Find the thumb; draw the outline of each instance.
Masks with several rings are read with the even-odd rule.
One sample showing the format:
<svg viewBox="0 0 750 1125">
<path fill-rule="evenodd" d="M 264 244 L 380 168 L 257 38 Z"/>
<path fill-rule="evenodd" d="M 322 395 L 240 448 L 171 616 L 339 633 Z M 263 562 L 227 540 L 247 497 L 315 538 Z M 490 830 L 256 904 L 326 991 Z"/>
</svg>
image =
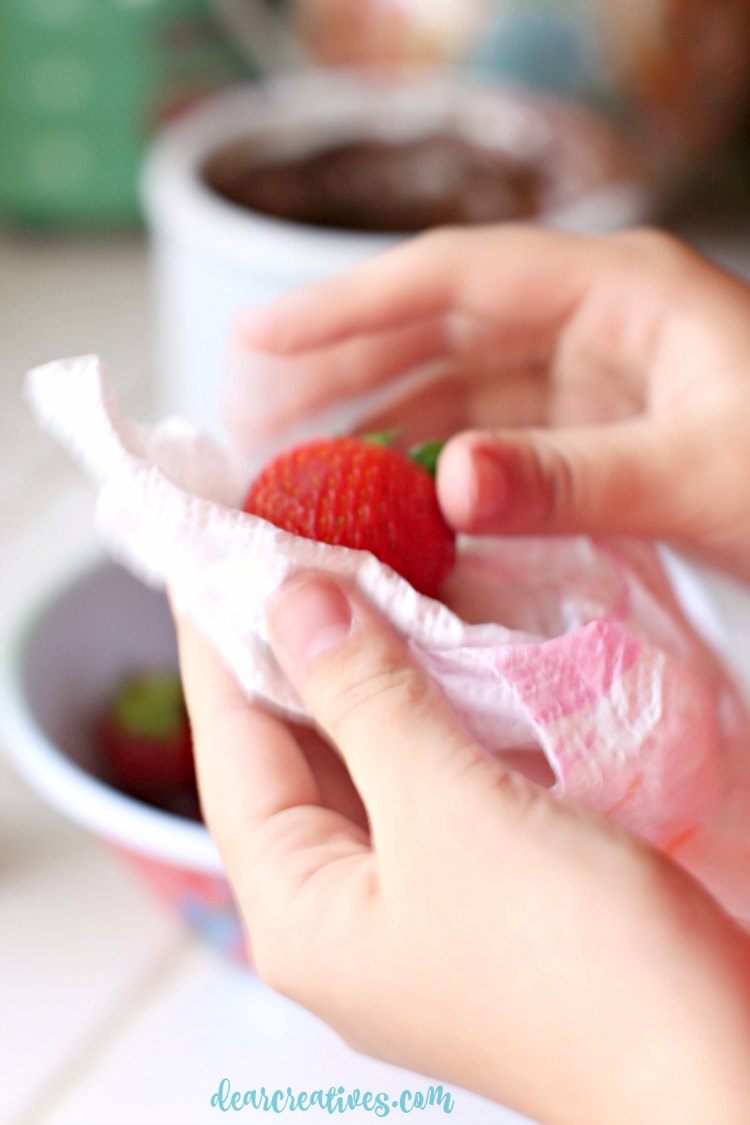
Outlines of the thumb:
<svg viewBox="0 0 750 1125">
<path fill-rule="evenodd" d="M 279 590 L 269 609 L 269 633 L 274 654 L 320 728 L 338 748 L 365 805 L 376 840 L 379 825 L 408 825 L 421 815 L 430 816 L 442 793 L 454 792 L 458 775 L 486 759 L 488 769 L 500 768 L 464 728 L 439 687 L 418 664 L 399 637 L 356 589 L 315 572 L 293 578 Z"/>
<path fill-rule="evenodd" d="M 640 419 L 614 424 L 563 429 L 530 429 L 462 434 L 447 444 L 439 460 L 437 485 L 440 502 L 447 520 L 458 530 L 476 534 L 586 533 L 597 534 L 626 534 L 657 538 L 669 538 L 678 520 L 675 492 L 679 490 L 681 457 L 677 447 L 651 420 Z"/>
</svg>

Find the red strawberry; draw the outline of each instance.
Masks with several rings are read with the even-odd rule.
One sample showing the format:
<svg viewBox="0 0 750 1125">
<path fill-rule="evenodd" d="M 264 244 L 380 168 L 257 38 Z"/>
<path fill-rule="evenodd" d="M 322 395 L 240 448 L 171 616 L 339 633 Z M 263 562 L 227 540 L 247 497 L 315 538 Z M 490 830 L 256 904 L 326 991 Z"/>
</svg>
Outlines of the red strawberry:
<svg viewBox="0 0 750 1125">
<path fill-rule="evenodd" d="M 338 437 L 316 440 L 284 452 L 269 463 L 251 486 L 243 510 L 261 517 L 283 529 L 306 538 L 367 551 L 398 572 L 419 591 L 433 597 L 455 562 L 455 537 L 442 516 L 436 496 L 433 478 L 426 469 L 377 439 Z"/>
<path fill-rule="evenodd" d="M 176 791 L 194 789 L 195 779 L 190 728 L 179 676 L 174 674 L 146 673 L 128 677 L 119 684 L 113 697 L 97 723 L 96 734 L 100 750 L 116 783 L 134 796 L 162 804 L 168 803 Z"/>
</svg>

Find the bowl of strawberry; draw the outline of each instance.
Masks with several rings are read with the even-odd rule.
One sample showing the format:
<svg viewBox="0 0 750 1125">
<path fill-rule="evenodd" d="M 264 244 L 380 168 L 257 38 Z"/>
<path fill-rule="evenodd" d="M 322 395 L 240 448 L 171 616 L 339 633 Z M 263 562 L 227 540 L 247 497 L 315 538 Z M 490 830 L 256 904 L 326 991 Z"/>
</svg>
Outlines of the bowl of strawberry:
<svg viewBox="0 0 750 1125">
<path fill-rule="evenodd" d="M 208 940 L 235 958 L 245 958 L 243 936 L 217 851 L 200 817 L 187 716 L 179 678 L 175 635 L 167 599 L 112 562 L 99 559 L 62 581 L 25 615 L 10 647 L 5 670 L 3 718 L 4 742 L 15 765 L 32 787 L 59 812 L 94 834 L 124 859 L 150 886 Z"/>
<path fill-rule="evenodd" d="M 58 810 L 103 839 L 212 942 L 236 957 L 244 957 L 242 931 L 216 849 L 200 817 L 189 722 L 179 676 L 175 632 L 166 597 L 112 562 L 99 560 L 58 587 L 21 623 L 6 670 L 4 721 L 10 755 L 31 785 Z M 441 515 L 433 475 L 442 443 L 426 443 L 405 454 L 393 446 L 390 433 L 322 438 L 282 451 L 248 484 L 242 511 L 300 537 L 373 555 L 428 597 L 437 597 L 456 560 L 455 536 Z"/>
</svg>

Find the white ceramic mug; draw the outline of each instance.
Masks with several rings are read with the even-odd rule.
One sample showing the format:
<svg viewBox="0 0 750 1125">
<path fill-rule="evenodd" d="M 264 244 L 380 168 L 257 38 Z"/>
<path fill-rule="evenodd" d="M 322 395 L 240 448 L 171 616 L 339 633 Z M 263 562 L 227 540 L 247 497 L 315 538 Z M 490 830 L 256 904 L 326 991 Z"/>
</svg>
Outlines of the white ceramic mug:
<svg viewBox="0 0 750 1125">
<path fill-rule="evenodd" d="M 592 233 L 614 229 L 642 219 L 648 209 L 646 190 L 634 172 L 625 143 L 607 124 L 576 108 L 526 94 L 442 78 L 387 83 L 351 75 L 304 75 L 226 91 L 199 106 L 161 135 L 147 161 L 144 180 L 144 201 L 153 244 L 158 306 L 160 409 L 189 418 L 219 440 L 226 440 L 220 404 L 226 373 L 230 321 L 239 310 L 268 300 L 300 284 L 337 273 L 394 242 L 399 236 L 327 229 L 267 217 L 227 201 L 207 184 L 202 171 L 210 158 L 237 141 L 249 141 L 270 155 L 299 155 L 346 141 L 374 137 L 402 140 L 453 127 L 476 143 L 505 148 L 519 158 L 545 157 L 554 169 L 556 195 L 540 218 L 548 224 Z"/>
</svg>

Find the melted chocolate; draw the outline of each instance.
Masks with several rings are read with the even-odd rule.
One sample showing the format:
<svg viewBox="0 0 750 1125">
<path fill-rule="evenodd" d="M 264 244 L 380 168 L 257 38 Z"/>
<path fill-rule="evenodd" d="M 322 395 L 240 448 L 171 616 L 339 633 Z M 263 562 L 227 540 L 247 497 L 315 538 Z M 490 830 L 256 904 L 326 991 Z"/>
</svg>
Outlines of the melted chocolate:
<svg viewBox="0 0 750 1125">
<path fill-rule="evenodd" d="M 270 158 L 249 145 L 236 145 L 213 158 L 204 170 L 205 180 L 214 191 L 239 206 L 277 218 L 322 227 L 379 232 L 415 232 L 443 224 L 468 224 L 526 219 L 539 213 L 546 178 L 541 168 L 518 161 L 507 154 L 473 145 L 459 136 L 444 132 L 405 142 L 372 139 L 352 141 L 294 157 Z"/>
</svg>

